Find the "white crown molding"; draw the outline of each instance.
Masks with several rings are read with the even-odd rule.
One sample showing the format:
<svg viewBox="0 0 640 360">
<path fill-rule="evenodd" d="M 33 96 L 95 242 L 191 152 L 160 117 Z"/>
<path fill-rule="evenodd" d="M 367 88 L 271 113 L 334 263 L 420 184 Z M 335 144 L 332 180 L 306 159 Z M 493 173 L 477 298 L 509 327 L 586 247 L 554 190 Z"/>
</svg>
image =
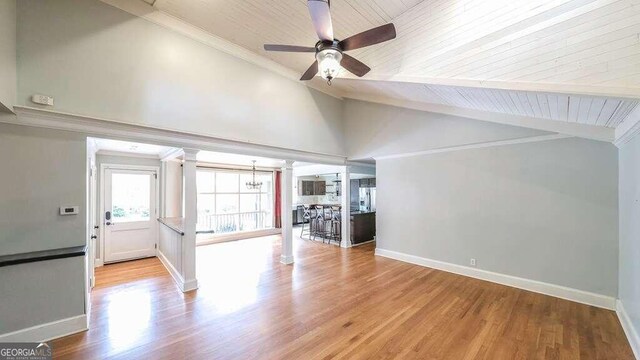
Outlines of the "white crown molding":
<svg viewBox="0 0 640 360">
<path fill-rule="evenodd" d="M 336 155 L 290 149 L 238 140 L 227 139 L 168 129 L 128 123 L 115 120 L 111 120 L 22 106 L 14 106 L 17 117 L 0 117 L 0 122 L 44 128 L 77 132 L 90 136 L 105 137 L 117 140 L 144 142 L 179 148 L 190 148 L 218 152 L 224 152 L 277 159 L 283 159 L 324 164 L 339 165 L 344 165 L 347 157 Z"/>
<path fill-rule="evenodd" d="M 55 321 L 0 335 L 0 342 L 44 342 L 88 330 L 88 318 L 86 314 L 80 315 Z"/>
<path fill-rule="evenodd" d="M 404 108 L 472 119 L 502 124 L 522 127 L 579 137 L 595 140 L 609 142 L 613 142 L 615 138 L 615 130 L 612 128 L 562 121 L 553 120 L 508 114 L 461 108 L 451 106 L 410 101 L 386 98 L 378 96 L 351 93 L 345 95 L 346 98 Z"/>
<path fill-rule="evenodd" d="M 128 152 L 121 151 L 105 150 L 98 150 L 95 155 L 110 156 L 116 156 L 138 158 L 151 159 L 158 160 L 159 156 L 156 154 L 147 154 Z"/>
<path fill-rule="evenodd" d="M 628 340 L 631 348 L 636 358 L 636 359 L 640 359 L 640 337 L 625 309 L 621 300 L 617 300 L 616 303 L 616 309 L 615 309 L 623 329 Z"/>
<path fill-rule="evenodd" d="M 303 86 L 307 86 L 321 92 L 336 98 L 343 99 L 337 88 L 329 88 L 325 86 L 319 86 L 310 81 L 302 82 L 299 80 L 300 74 L 274 61 L 233 43 L 227 40 L 212 34 L 205 30 L 155 8 L 143 1 L 137 0 L 100 0 L 103 2 L 114 7 L 168 29 L 174 31 L 213 48 L 283 76 Z"/>
<path fill-rule="evenodd" d="M 376 161 L 383 160 L 407 157 L 427 155 L 465 150 L 476 149 L 500 146 L 520 144 L 554 140 L 572 138 L 572 136 L 561 134 L 553 134 L 549 135 L 533 136 L 512 139 L 486 142 L 441 148 L 412 152 L 388 155 L 374 157 Z"/>
<path fill-rule="evenodd" d="M 631 140 L 640 133 L 640 106 L 636 106 L 636 107 L 618 127 L 616 128 L 615 133 L 616 137 L 614 143 L 618 147 L 622 146 Z"/>
<path fill-rule="evenodd" d="M 448 272 L 522 289 L 560 298 L 589 305 L 611 310 L 615 310 L 616 306 L 616 299 L 613 297 L 589 292 L 548 283 L 488 271 L 417 256 L 378 248 L 376 248 L 375 255 Z"/>
</svg>

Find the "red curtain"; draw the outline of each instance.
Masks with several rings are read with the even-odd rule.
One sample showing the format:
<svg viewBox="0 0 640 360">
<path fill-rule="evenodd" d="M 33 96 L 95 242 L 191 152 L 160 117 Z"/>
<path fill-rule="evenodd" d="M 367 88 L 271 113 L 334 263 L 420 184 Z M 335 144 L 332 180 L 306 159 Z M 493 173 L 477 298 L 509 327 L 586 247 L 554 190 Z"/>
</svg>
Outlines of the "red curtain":
<svg viewBox="0 0 640 360">
<path fill-rule="evenodd" d="M 282 221 L 281 186 L 281 171 L 275 171 L 275 194 L 274 198 L 275 198 L 274 204 L 275 220 L 275 228 L 282 228 Z"/>
</svg>

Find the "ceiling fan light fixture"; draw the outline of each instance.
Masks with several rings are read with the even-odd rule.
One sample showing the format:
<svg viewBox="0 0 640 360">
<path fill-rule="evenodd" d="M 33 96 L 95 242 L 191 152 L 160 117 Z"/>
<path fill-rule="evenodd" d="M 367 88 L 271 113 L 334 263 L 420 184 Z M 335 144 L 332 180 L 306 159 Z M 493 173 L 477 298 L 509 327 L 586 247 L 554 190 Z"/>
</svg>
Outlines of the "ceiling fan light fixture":
<svg viewBox="0 0 640 360">
<path fill-rule="evenodd" d="M 330 84 L 332 79 L 334 79 L 338 74 L 341 68 L 340 64 L 342 60 L 342 54 L 340 51 L 333 49 L 323 49 L 316 54 L 316 58 L 318 62 L 318 69 L 321 76 L 324 79 Z"/>
</svg>

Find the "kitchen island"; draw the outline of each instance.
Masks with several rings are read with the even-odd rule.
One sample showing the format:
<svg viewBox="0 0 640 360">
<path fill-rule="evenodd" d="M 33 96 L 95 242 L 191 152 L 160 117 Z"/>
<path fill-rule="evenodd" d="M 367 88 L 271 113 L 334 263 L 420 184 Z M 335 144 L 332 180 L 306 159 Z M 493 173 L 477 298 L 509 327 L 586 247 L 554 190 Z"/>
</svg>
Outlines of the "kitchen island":
<svg viewBox="0 0 640 360">
<path fill-rule="evenodd" d="M 351 242 L 353 246 L 374 240 L 376 233 L 376 218 L 375 220 L 376 212 L 374 211 L 351 211 L 350 215 L 351 227 Z"/>
</svg>

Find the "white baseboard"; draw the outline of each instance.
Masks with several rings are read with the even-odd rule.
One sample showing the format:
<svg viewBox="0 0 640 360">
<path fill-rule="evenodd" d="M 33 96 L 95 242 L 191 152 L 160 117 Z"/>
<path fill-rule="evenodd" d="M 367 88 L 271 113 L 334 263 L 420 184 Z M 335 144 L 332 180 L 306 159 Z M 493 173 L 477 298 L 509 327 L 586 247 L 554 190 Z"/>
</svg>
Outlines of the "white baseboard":
<svg viewBox="0 0 640 360">
<path fill-rule="evenodd" d="M 629 342 L 636 359 L 640 359 L 640 337 L 637 331 L 634 327 L 621 301 L 617 299 L 616 306 L 616 312 L 621 323 L 623 329 Z"/>
<path fill-rule="evenodd" d="M 188 281 L 185 281 L 182 276 L 161 251 L 158 248 L 157 256 L 161 262 L 165 267 L 174 280 L 177 286 L 182 292 L 186 292 L 197 289 L 197 280 L 193 279 Z"/>
<path fill-rule="evenodd" d="M 375 253 L 377 255 L 418 265 L 445 271 L 466 276 L 496 283 L 535 292 L 568 300 L 611 310 L 616 310 L 616 299 L 612 297 L 557 285 L 542 282 L 498 273 L 440 261 L 407 254 L 384 249 L 376 248 Z"/>
<path fill-rule="evenodd" d="M 86 314 L 76 316 L 51 322 L 12 332 L 0 335 L 0 342 L 43 342 L 88 330 L 88 318 Z"/>
</svg>

